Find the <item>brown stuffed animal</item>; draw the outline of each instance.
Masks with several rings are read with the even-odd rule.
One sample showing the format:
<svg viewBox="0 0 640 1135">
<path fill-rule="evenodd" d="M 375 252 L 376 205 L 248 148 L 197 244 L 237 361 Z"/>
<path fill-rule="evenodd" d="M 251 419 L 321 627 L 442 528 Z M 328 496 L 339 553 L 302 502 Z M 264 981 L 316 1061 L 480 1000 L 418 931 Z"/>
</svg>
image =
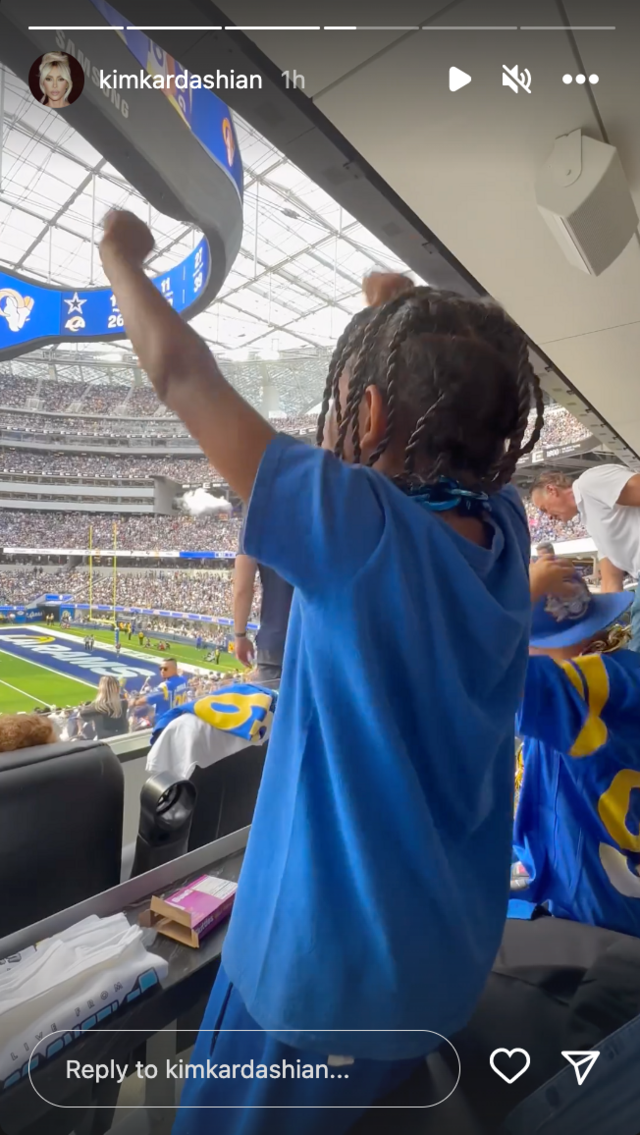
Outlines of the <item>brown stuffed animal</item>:
<svg viewBox="0 0 640 1135">
<path fill-rule="evenodd" d="M 9 752 L 24 748 L 58 742 L 58 736 L 54 725 L 47 717 L 34 713 L 29 714 L 0 714 L 0 752 Z"/>
</svg>

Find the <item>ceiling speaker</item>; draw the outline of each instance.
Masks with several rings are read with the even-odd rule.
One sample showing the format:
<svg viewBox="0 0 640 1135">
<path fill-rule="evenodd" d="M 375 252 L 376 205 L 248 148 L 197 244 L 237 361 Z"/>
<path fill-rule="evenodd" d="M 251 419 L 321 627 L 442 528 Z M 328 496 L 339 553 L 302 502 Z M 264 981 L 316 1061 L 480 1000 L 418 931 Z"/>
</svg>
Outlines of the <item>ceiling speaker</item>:
<svg viewBox="0 0 640 1135">
<path fill-rule="evenodd" d="M 538 208 L 570 263 L 585 272 L 597 277 L 618 258 L 636 232 L 639 220 L 616 148 L 588 137 L 577 130 L 557 139 L 552 153 L 539 174 L 535 188 Z"/>
</svg>

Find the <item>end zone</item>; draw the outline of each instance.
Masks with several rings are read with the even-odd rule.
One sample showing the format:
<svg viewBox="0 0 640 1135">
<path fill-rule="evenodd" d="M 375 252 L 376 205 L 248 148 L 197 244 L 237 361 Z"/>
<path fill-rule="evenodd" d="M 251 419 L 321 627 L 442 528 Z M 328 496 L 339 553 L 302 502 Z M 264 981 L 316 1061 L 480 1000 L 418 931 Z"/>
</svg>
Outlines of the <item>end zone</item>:
<svg viewBox="0 0 640 1135">
<path fill-rule="evenodd" d="M 92 653 L 68 645 L 57 632 L 45 632 L 27 627 L 0 628 L 0 652 L 22 659 L 81 683 L 97 686 L 102 675 L 111 675 L 119 679 L 137 679 L 141 682 L 148 678 L 158 677 L 157 665 L 152 666 L 148 663 L 138 664 L 130 657 L 124 660 L 102 645 L 96 647 Z"/>
</svg>

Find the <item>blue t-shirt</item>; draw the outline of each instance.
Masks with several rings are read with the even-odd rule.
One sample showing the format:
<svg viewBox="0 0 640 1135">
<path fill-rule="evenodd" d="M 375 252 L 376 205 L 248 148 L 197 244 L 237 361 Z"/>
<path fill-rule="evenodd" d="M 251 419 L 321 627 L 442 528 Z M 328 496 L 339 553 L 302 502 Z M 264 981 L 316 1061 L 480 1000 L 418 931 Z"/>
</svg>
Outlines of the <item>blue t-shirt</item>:
<svg viewBox="0 0 640 1135">
<path fill-rule="evenodd" d="M 172 675 L 164 680 L 147 696 L 146 700 L 149 705 L 155 708 L 156 718 L 161 714 L 173 709 L 191 700 L 187 682 L 185 678 L 179 675 Z"/>
<path fill-rule="evenodd" d="M 517 896 L 537 903 L 548 902 L 552 914 L 636 936 L 640 933 L 640 656 L 626 649 L 607 655 L 587 655 L 559 664 L 546 657 L 530 658 L 518 727 L 523 739 L 524 772 L 514 830 L 514 850 L 531 876 L 531 884 Z"/>
<path fill-rule="evenodd" d="M 347 465 L 330 454 L 282 436 L 269 444 L 259 469 L 247 517 L 246 553 L 269 565 L 295 587 L 278 707 L 222 962 L 254 1020 L 284 1042 L 306 1050 L 383 1059 L 411 1058 L 440 1043 L 427 1029 L 449 1036 L 466 1022 L 483 987 L 501 940 L 509 892 L 514 772 L 514 717 L 525 680 L 530 614 L 528 579 L 529 537 L 524 511 L 514 490 L 501 493 L 491 504 L 492 548 L 472 544 L 374 470 Z"/>
</svg>

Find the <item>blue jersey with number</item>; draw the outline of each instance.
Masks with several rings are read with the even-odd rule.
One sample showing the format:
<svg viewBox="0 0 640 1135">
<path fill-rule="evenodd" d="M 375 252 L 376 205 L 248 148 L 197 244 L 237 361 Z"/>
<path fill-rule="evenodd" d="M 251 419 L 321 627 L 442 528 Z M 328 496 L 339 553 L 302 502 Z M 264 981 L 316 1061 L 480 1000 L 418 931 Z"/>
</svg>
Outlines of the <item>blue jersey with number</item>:
<svg viewBox="0 0 640 1135">
<path fill-rule="evenodd" d="M 531 885 L 517 896 L 537 903 L 548 902 L 552 914 L 634 935 L 640 935 L 640 654 L 621 649 L 613 654 L 583 656 L 559 664 L 546 656 L 530 657 L 518 730 L 523 739 L 524 772 L 515 824 L 514 850 L 531 875 Z"/>
<path fill-rule="evenodd" d="M 149 705 L 154 707 L 156 712 L 156 718 L 161 714 L 173 709 L 191 700 L 191 695 L 185 678 L 179 675 L 173 675 L 162 681 L 149 695 L 146 700 Z"/>
</svg>

